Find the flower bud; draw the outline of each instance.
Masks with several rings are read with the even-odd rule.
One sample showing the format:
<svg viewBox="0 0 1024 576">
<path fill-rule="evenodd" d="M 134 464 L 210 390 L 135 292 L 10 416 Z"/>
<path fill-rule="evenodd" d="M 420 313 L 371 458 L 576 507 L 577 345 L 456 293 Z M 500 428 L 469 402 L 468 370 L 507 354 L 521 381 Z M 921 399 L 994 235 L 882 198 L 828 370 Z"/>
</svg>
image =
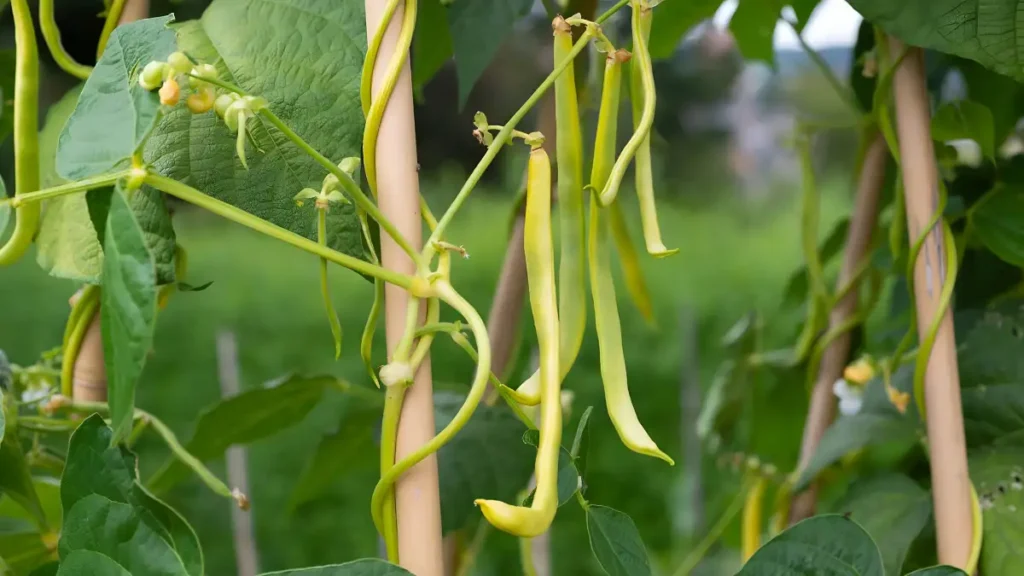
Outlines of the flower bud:
<svg viewBox="0 0 1024 576">
<path fill-rule="evenodd" d="M 189 77 L 190 87 L 197 88 L 207 85 L 206 79 L 212 79 L 216 80 L 218 77 L 218 73 L 216 67 L 210 64 L 201 64 L 191 69 L 191 76 Z"/>
<path fill-rule="evenodd" d="M 183 52 L 177 51 L 170 54 L 167 62 L 175 74 L 187 74 L 193 67 L 192 63 L 186 55 Z"/>
<path fill-rule="evenodd" d="M 144 67 L 142 72 L 139 77 L 139 83 L 141 87 L 148 91 L 152 91 L 161 87 L 167 68 L 167 64 L 159 61 L 151 61 Z"/>
<path fill-rule="evenodd" d="M 237 99 L 237 95 L 233 93 L 226 93 L 217 97 L 215 101 L 215 108 L 216 114 L 222 118 L 224 118 L 228 107 Z"/>
<path fill-rule="evenodd" d="M 163 83 L 159 91 L 161 105 L 174 106 L 179 102 L 180 96 L 180 88 L 177 82 L 174 78 L 168 78 Z"/>
<path fill-rule="evenodd" d="M 207 112 L 213 108 L 215 99 L 213 89 L 208 86 L 198 90 L 187 97 L 187 105 L 190 111 L 194 114 L 198 114 Z"/>
</svg>

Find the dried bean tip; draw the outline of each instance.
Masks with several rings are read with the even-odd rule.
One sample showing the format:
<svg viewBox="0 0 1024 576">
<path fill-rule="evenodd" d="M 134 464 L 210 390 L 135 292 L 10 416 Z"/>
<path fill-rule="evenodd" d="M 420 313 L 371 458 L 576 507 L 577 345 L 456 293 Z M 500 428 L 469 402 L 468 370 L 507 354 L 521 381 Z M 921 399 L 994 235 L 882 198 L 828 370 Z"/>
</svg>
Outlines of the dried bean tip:
<svg viewBox="0 0 1024 576">
<path fill-rule="evenodd" d="M 567 33 L 571 33 L 571 26 L 560 14 L 553 19 L 552 24 L 553 34 L 557 35 L 557 34 L 561 33 L 563 34 Z"/>
</svg>

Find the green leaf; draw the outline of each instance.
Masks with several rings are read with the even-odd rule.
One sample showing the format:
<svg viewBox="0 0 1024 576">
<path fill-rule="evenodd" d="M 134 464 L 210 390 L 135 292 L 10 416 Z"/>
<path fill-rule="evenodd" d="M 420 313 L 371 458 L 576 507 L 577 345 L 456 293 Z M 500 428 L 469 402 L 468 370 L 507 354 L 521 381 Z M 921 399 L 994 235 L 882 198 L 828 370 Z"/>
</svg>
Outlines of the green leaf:
<svg viewBox="0 0 1024 576">
<path fill-rule="evenodd" d="M 4 431 L 0 436 L 0 494 L 5 495 L 20 506 L 40 528 L 46 528 L 48 524 L 44 509 L 34 488 L 29 467 L 25 459 L 23 449 L 17 432 L 16 415 L 13 396 L 0 393 L 0 424 Z M 5 418 L 4 412 L 10 416 Z"/>
<path fill-rule="evenodd" d="M 1024 190 L 1008 185 L 997 184 L 995 188 L 978 201 L 971 210 L 970 215 L 973 230 L 984 245 L 1001 259 L 1015 266 L 1024 267 L 1024 230 L 1018 224 L 1024 216 Z"/>
<path fill-rule="evenodd" d="M 524 426 L 505 405 L 479 406 L 465 427 L 438 452 L 438 463 L 441 501 L 442 529 L 445 533 L 462 528 L 476 511 L 474 499 L 480 498 L 513 501 L 518 493 L 526 486 L 533 468 L 535 451 L 519 441 L 523 434 Z M 436 392 L 434 396 L 436 430 L 440 431 L 449 423 L 464 402 L 464 396 L 447 392 Z M 502 450 L 494 450 L 494 446 L 501 446 Z"/>
<path fill-rule="evenodd" d="M 994 121 L 992 113 L 985 105 L 969 100 L 961 100 L 953 102 L 945 102 L 933 115 L 931 125 L 931 131 L 933 139 L 942 142 L 961 139 L 971 139 L 979 145 L 984 156 L 995 162 L 996 148 Z"/>
<path fill-rule="evenodd" d="M 969 576 L 962 570 L 955 567 L 942 565 L 944 566 L 936 566 L 920 569 L 907 574 L 906 576 Z"/>
<path fill-rule="evenodd" d="M 363 3 L 332 0 L 298 0 L 290 3 L 271 0 L 214 0 L 200 19 L 175 25 L 179 47 L 198 60 L 215 65 L 221 78 L 267 100 L 270 107 L 285 123 L 315 149 L 335 161 L 360 155 L 363 121 L 359 97 L 360 74 L 366 43 Z M 146 145 L 145 158 L 155 170 L 302 236 L 316 241 L 316 213 L 311 203 L 299 209 L 292 199 L 297 192 L 308 187 L 319 190 L 326 171 L 261 117 L 252 118 L 247 124 L 250 139 L 247 171 L 235 154 L 235 137 L 214 113 L 193 114 L 183 105 L 169 111 Z M 327 222 L 328 246 L 365 260 L 361 228 L 351 204 L 330 209 Z"/>
<path fill-rule="evenodd" d="M 656 7 L 654 14 L 648 48 L 653 58 L 667 58 L 673 54 L 684 34 L 701 22 L 712 17 L 720 6 L 722 0 L 665 0 Z"/>
<path fill-rule="evenodd" d="M 872 108 L 879 73 L 877 60 L 874 53 L 875 41 L 874 27 L 871 22 L 863 21 L 860 25 L 854 49 L 851 55 L 851 63 L 849 77 L 849 84 L 863 112 L 869 112 Z M 873 73 L 865 74 L 865 65 L 868 61 L 869 57 L 874 64 Z"/>
<path fill-rule="evenodd" d="M 135 405 L 135 389 L 151 347 L 156 317 L 156 274 L 152 256 L 147 248 L 144 235 L 124 196 L 119 190 L 111 191 L 110 209 L 106 222 L 101 298 L 101 326 L 105 364 L 108 377 L 108 398 L 115 441 L 123 440 L 131 431 Z"/>
<path fill-rule="evenodd" d="M 58 537 L 50 528 L 40 527 L 33 514 L 26 510 L 10 496 L 0 497 L 0 558 L 8 561 L 8 568 L 16 574 L 25 574 L 43 562 L 57 558 L 51 547 Z M 33 486 L 47 520 L 46 526 L 61 527 L 62 519 L 61 506 L 59 496 L 59 480 L 39 477 L 33 480 Z"/>
<path fill-rule="evenodd" d="M 850 0 L 850 4 L 867 20 L 879 25 L 887 32 L 901 39 L 907 44 L 957 55 L 974 60 L 996 71 L 1018 79 L 1024 78 L 1019 38 L 1024 35 L 1017 17 L 1018 0 L 906 0 L 898 3 L 888 0 Z"/>
<path fill-rule="evenodd" d="M 886 574 L 900 574 L 907 552 L 930 518 L 932 505 L 930 495 L 910 478 L 901 474 L 889 474 L 883 476 L 856 481 L 835 509 L 846 514 L 863 527 L 878 545 L 884 564 Z"/>
<path fill-rule="evenodd" d="M 562 506 L 571 500 L 580 486 L 580 475 L 569 452 L 564 447 L 560 447 L 558 462 L 557 479 L 557 488 L 558 506 Z M 533 498 L 535 491 L 534 489 L 524 501 L 523 505 L 528 506 L 532 505 Z M 527 433 L 535 431 L 528 430 Z"/>
<path fill-rule="evenodd" d="M 401 576 L 412 575 L 406 570 L 380 559 L 361 559 L 347 563 L 266 573 L 260 576 Z"/>
<path fill-rule="evenodd" d="M 1024 508 L 1024 449 L 1017 447 L 1000 447 L 995 449 L 976 451 L 969 454 L 969 467 L 972 481 L 977 491 L 983 514 L 984 527 L 981 566 L 985 574 L 1024 574 L 1024 524 L 1021 520 L 1021 512 Z"/>
<path fill-rule="evenodd" d="M 325 494 L 342 477 L 357 470 L 372 468 L 377 450 L 373 438 L 374 427 L 380 420 L 380 409 L 360 409 L 346 415 L 337 432 L 324 436 L 317 447 L 316 451 L 297 482 L 291 497 L 290 509 L 295 510 L 305 504 L 315 501 Z"/>
<path fill-rule="evenodd" d="M 81 282 L 96 283 L 100 281 L 103 256 L 101 244 L 90 218 L 85 194 L 71 194 L 44 201 L 39 231 L 36 240 L 38 265 L 51 275 Z M 174 283 L 174 247 L 176 239 L 169 212 L 163 195 L 147 186 L 133 194 L 130 203 L 144 232 L 148 246 L 156 263 L 158 284 Z M 75 109 L 83 85 L 77 85 L 49 108 L 44 127 L 40 134 L 40 156 L 41 184 L 46 188 L 67 182 L 57 174 L 54 161 L 59 137 L 67 120 Z"/>
<path fill-rule="evenodd" d="M 487 2 L 479 1 L 456 1 L 447 8 L 447 15 L 458 79 L 458 101 L 460 109 L 464 106 L 475 84 L 491 62 L 503 42 L 511 33 L 516 23 L 528 14 L 533 4 L 533 0 L 492 0 Z"/>
<path fill-rule="evenodd" d="M 807 574 L 827 574 L 831 576 L 884 576 L 885 572 L 879 550 L 868 534 L 856 523 L 839 515 L 820 515 L 800 522 L 781 533 L 759 549 L 744 566 L 737 576 L 799 576 Z"/>
<path fill-rule="evenodd" d="M 102 554 L 86 550 L 76 550 L 60 563 L 56 576 L 73 576 L 85 574 L 92 576 L 132 576 L 132 574 L 120 566 L 117 562 Z"/>
<path fill-rule="evenodd" d="M 1024 383 L 1024 312 L 1013 306 L 1005 309 L 999 308 L 985 311 L 964 336 L 960 337 L 960 344 L 958 348 L 958 362 L 962 387 L 966 389 L 991 384 Z"/>
<path fill-rule="evenodd" d="M 587 526 L 591 548 L 600 565 L 609 576 L 640 576 L 653 574 L 645 547 L 634 522 L 629 516 L 617 510 L 605 506 L 591 505 L 587 509 Z"/>
<path fill-rule="evenodd" d="M 203 411 L 198 420 L 192 437 L 185 445 L 186 450 L 201 461 L 220 458 L 231 445 L 247 444 L 272 435 L 301 421 L 319 402 L 326 388 L 342 384 L 333 376 L 305 377 L 293 376 L 276 386 L 247 391 L 222 401 Z M 172 455 L 147 482 L 148 488 L 157 494 L 163 494 L 190 475 L 189 468 Z"/>
<path fill-rule="evenodd" d="M 812 14 L 820 2 L 820 0 L 791 0 L 787 3 L 792 7 L 797 18 L 796 27 L 798 33 L 803 31 L 809 20 Z"/>
<path fill-rule="evenodd" d="M 910 440 L 916 437 L 917 428 L 913 421 L 908 418 L 895 415 L 867 413 L 862 412 L 855 415 L 840 417 L 828 428 L 822 438 L 818 448 L 808 465 L 801 473 L 794 487 L 795 491 L 803 490 L 822 470 L 838 461 L 849 452 L 873 445 L 889 442 L 898 442 Z"/>
<path fill-rule="evenodd" d="M 1024 100 L 1024 87 L 1012 78 L 992 71 L 972 60 L 958 58 L 952 63 L 962 75 L 967 84 L 968 98 L 985 106 L 990 110 L 993 117 L 995 130 L 994 139 L 997 145 L 1003 143 L 1013 130 L 1019 115 L 1020 107 Z"/>
<path fill-rule="evenodd" d="M 445 8 L 439 0 L 422 0 L 419 4 L 418 8 L 416 32 L 413 40 L 412 53 L 412 75 L 414 90 L 420 91 L 453 55 L 452 39 L 448 27 Z"/>
<path fill-rule="evenodd" d="M 779 0 L 742 0 L 739 4 L 730 21 L 729 28 L 736 40 L 737 46 L 744 57 L 749 60 L 759 60 L 774 68 L 774 57 L 773 42 L 774 32 L 782 5 Z"/>
<path fill-rule="evenodd" d="M 61 483 L 61 500 L 64 511 L 64 521 L 59 548 L 62 558 L 67 558 L 75 551 L 84 550 L 98 553 L 111 559 L 134 575 L 147 574 L 161 574 L 187 576 L 203 576 L 203 559 L 196 534 L 177 513 L 147 492 L 137 480 L 135 456 L 128 451 L 112 443 L 113 433 L 100 416 L 95 414 L 85 420 L 72 435 L 69 444 L 67 461 Z"/>
<path fill-rule="evenodd" d="M 92 73 L 86 81 L 74 112 L 68 120 L 60 137 L 56 159 L 57 173 L 69 180 L 77 180 L 104 173 L 119 165 L 126 165 L 129 158 L 146 139 L 157 123 L 161 106 L 158 93 L 145 90 L 139 85 L 138 75 L 146 64 L 153 60 L 164 60 L 176 48 L 174 32 L 166 26 L 173 20 L 173 15 L 137 21 L 117 27 L 110 37 L 107 47 Z"/>
</svg>

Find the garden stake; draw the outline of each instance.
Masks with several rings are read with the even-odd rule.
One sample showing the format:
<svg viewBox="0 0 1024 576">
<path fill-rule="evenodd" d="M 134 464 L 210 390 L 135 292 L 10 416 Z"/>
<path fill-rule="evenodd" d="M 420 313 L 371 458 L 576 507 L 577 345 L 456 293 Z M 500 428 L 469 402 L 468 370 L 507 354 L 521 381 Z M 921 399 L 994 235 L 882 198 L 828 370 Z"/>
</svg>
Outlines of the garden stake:
<svg viewBox="0 0 1024 576">
<path fill-rule="evenodd" d="M 88 310 L 93 314 L 82 340 L 74 363 L 71 396 L 76 400 L 90 402 L 107 402 L 107 378 L 101 331 L 101 317 L 98 304 Z M 149 0 L 130 0 L 118 2 L 118 6 L 123 7 L 118 24 L 126 23 L 147 17 L 149 6 Z M 72 296 L 71 302 L 72 307 L 82 295 L 81 291 Z M 104 44 L 108 34 L 100 39 Z"/>
<path fill-rule="evenodd" d="M 927 234 L 914 268 L 914 289 L 919 339 L 924 340 L 939 312 L 940 291 L 946 279 L 946 250 L 956 248 L 945 246 L 942 226 L 927 229 L 939 200 L 939 185 L 930 126 L 930 106 L 925 79 L 923 51 L 913 47 L 902 61 L 893 78 L 901 166 L 905 193 L 908 231 L 911 243 Z M 939 563 L 966 568 L 971 549 L 972 531 L 971 486 L 968 471 L 953 318 L 947 309 L 943 315 L 927 365 L 924 404 L 927 409 L 927 429 Z M 904 43 L 891 37 L 890 52 L 897 55 L 904 51 Z"/>
<path fill-rule="evenodd" d="M 421 247 L 421 220 L 410 66 L 406 60 L 383 115 L 376 147 L 377 156 L 389 158 L 388 169 L 377 174 L 377 194 L 381 211 L 416 248 Z M 398 563 L 418 576 L 443 576 L 443 566 L 437 457 L 432 454 L 411 468 L 397 480 L 393 492 L 397 510 Z M 435 430 L 430 365 L 428 356 L 421 364 L 404 398 L 399 423 L 395 459 L 400 459 L 433 438 Z M 405 329 L 409 295 L 401 288 L 385 286 L 385 320 L 388 356 L 395 350 Z M 373 96 L 378 94 L 399 38 L 402 22 L 397 13 L 391 20 L 383 37 L 373 72 Z M 415 273 L 415 264 L 391 238 L 381 234 L 381 260 L 386 268 Z M 372 37 L 383 20 L 385 1 L 365 0 L 367 35 Z"/>
<path fill-rule="evenodd" d="M 853 279 L 863 260 L 869 252 L 872 234 L 877 222 L 879 197 L 883 183 L 888 152 L 884 139 L 876 134 L 868 148 L 861 167 L 854 206 L 847 235 L 842 266 L 837 282 L 837 293 Z M 850 345 L 850 333 L 845 331 L 828 345 L 822 357 L 816 382 L 812 391 L 809 410 L 803 433 L 799 465 L 801 469 L 806 467 L 817 450 L 823 435 L 834 419 L 836 407 L 833 385 L 841 377 L 848 360 Z M 854 285 L 831 311 L 829 322 L 830 330 L 842 325 L 857 312 L 859 291 Z M 795 523 L 814 514 L 818 488 L 813 482 L 805 491 L 795 496 L 790 513 L 790 522 Z"/>
</svg>

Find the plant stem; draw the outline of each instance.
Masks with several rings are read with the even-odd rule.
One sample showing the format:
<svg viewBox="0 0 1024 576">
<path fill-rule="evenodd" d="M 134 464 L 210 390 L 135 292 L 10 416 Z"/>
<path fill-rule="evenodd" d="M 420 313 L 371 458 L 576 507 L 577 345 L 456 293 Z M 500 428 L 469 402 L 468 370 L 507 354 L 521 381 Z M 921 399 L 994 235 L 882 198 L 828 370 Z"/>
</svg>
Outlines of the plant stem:
<svg viewBox="0 0 1024 576">
<path fill-rule="evenodd" d="M 0 201 L 0 205 L 6 203 L 13 208 L 17 208 L 61 196 L 90 190 L 112 185 L 122 178 L 128 177 L 131 173 L 130 169 L 102 175 L 49 188 L 19 195 L 6 200 Z"/>
<path fill-rule="evenodd" d="M 28 416 L 20 416 L 17 420 L 17 425 L 28 430 L 37 432 L 52 433 L 67 432 L 76 428 L 79 423 L 74 421 L 63 419 L 55 419 L 46 417 L 26 415 Z"/>
<path fill-rule="evenodd" d="M 382 424 L 380 459 L 381 477 L 385 476 L 395 464 L 398 426 L 401 410 L 406 388 L 405 383 L 387 387 Z M 397 511 L 393 486 L 383 498 L 382 508 L 383 508 L 382 526 L 388 560 L 393 563 L 398 563 L 398 544 Z"/>
<path fill-rule="evenodd" d="M 35 40 L 35 30 L 27 0 L 11 0 L 11 7 L 15 31 L 16 54 L 14 114 L 15 196 L 39 189 L 38 111 L 39 83 L 38 52 Z M 40 215 L 39 204 L 31 204 L 17 210 L 15 229 L 8 241 L 0 249 L 0 265 L 10 264 L 19 259 L 28 249 L 35 235 Z"/>
<path fill-rule="evenodd" d="M 490 523 L 485 520 L 481 520 L 478 524 L 472 540 L 469 547 L 464 551 L 458 564 L 458 568 L 456 576 L 469 576 L 480 552 L 490 532 L 491 527 Z"/>
<path fill-rule="evenodd" d="M 587 45 L 594 36 L 592 29 L 588 28 L 574 45 L 567 56 L 544 80 L 497 134 L 485 154 L 471 174 L 456 197 L 440 220 L 426 243 L 423 251 L 424 259 L 429 261 L 435 252 L 435 243 L 442 238 L 445 230 L 487 169 L 508 141 L 517 125 L 553 84 L 555 80 Z M 619 3 L 625 5 L 625 1 Z"/>
<path fill-rule="evenodd" d="M 150 173 L 145 176 L 145 182 L 159 190 L 276 239 L 355 271 L 393 284 L 409 290 L 413 286 L 414 278 L 408 275 L 388 270 L 324 246 L 269 222 L 261 219 L 241 209 L 209 196 L 194 188 L 169 178 Z"/>
<path fill-rule="evenodd" d="M 722 515 L 700 543 L 689 553 L 677 569 L 673 572 L 673 576 L 688 576 L 706 555 L 713 544 L 720 538 L 722 534 L 742 508 L 750 486 L 750 482 L 745 482 Z"/>
<path fill-rule="evenodd" d="M 40 27 L 45 41 L 55 61 L 61 69 L 75 77 L 83 80 L 89 77 L 92 71 L 92 67 L 78 63 L 68 54 L 62 44 L 59 30 L 56 24 L 54 12 L 54 0 L 40 0 L 39 7 L 39 13 Z"/>
<path fill-rule="evenodd" d="M 357 183 L 334 163 L 312 147 L 299 136 L 268 108 L 264 107 L 258 112 L 308 155 L 314 159 L 336 177 L 357 206 L 364 211 L 378 223 L 381 227 L 409 256 L 420 268 L 421 258 L 417 251 L 413 249 L 408 240 L 397 229 L 392 222 L 383 215 L 378 206 L 364 194 Z"/>
<path fill-rule="evenodd" d="M 97 61 L 101 58 L 111 35 L 118 25 L 122 15 L 126 0 L 113 0 L 110 8 L 107 14 L 98 44 L 97 49 Z"/>
<path fill-rule="evenodd" d="M 597 24 L 601 24 L 607 20 L 615 13 L 622 8 L 629 5 L 630 0 L 620 0 L 618 2 L 598 17 L 595 21 Z"/>
</svg>

